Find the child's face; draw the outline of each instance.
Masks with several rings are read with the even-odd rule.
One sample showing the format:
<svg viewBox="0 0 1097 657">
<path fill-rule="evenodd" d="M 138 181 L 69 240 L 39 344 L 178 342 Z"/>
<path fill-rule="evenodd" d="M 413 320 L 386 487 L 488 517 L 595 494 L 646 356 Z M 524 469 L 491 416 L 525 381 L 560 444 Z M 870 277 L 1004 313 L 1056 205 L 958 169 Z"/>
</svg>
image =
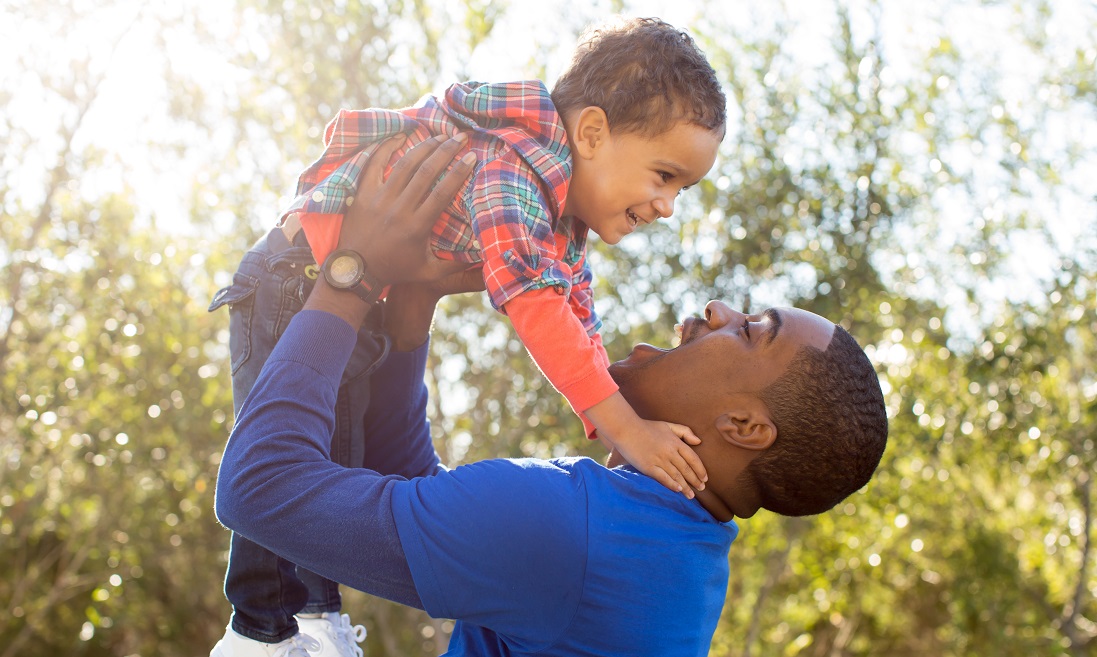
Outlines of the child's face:
<svg viewBox="0 0 1097 657">
<path fill-rule="evenodd" d="M 633 133 L 611 134 L 607 129 L 601 139 L 574 145 L 573 173 L 564 212 L 581 220 L 606 243 L 615 244 L 639 226 L 673 215 L 675 199 L 681 191 L 697 183 L 712 168 L 721 138 L 719 133 L 682 121 L 658 136 L 648 137 Z"/>
</svg>

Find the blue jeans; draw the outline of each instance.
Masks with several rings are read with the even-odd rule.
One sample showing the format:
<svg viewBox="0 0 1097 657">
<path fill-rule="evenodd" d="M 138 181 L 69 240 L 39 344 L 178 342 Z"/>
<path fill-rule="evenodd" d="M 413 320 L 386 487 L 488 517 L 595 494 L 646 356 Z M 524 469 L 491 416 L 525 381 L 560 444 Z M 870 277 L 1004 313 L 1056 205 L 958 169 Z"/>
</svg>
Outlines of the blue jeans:
<svg viewBox="0 0 1097 657">
<path fill-rule="evenodd" d="M 234 411 L 238 415 L 264 364 L 294 314 L 302 308 L 319 272 L 301 230 L 291 245 L 277 227 L 258 240 L 242 260 L 231 285 L 217 292 L 210 306 L 210 312 L 228 304 L 230 311 L 230 349 Z M 232 533 L 224 593 L 233 606 L 232 629 L 245 637 L 273 644 L 297 634 L 295 614 L 303 612 L 333 612 L 342 609 L 338 583 L 323 578 L 280 557 L 239 535 Z M 370 375 L 388 354 L 390 342 L 371 321 L 378 322 L 380 313 L 373 313 L 359 333 L 357 347 L 343 374 L 336 407 L 336 420 L 330 458 L 337 464 L 361 468 L 365 454 L 365 436 L 360 419 L 370 401 Z"/>
</svg>

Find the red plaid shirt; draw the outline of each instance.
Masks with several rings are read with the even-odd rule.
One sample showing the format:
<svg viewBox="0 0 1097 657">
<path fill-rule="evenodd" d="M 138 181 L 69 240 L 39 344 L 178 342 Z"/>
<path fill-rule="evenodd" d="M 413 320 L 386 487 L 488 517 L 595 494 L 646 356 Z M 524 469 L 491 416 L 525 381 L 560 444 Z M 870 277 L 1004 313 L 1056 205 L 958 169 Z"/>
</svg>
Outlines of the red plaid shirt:
<svg viewBox="0 0 1097 657">
<path fill-rule="evenodd" d="M 502 313 L 512 314 L 505 306 L 518 295 L 551 288 L 556 294 L 535 294 L 544 303 L 566 303 L 575 324 L 554 327 L 557 335 L 546 344 L 544 335 L 518 334 L 544 371 L 547 360 L 569 362 L 567 381 L 550 379 L 579 412 L 617 391 L 604 367 L 605 353 L 597 334 L 601 324 L 594 310 L 585 248 L 588 227 L 574 218 L 561 216 L 572 168 L 565 128 L 543 83 L 536 81 L 484 84 L 472 82 L 452 85 L 442 97 L 427 96 L 415 107 L 400 109 L 341 110 L 325 129 L 325 152 L 299 176 L 296 197 L 284 214 L 297 213 L 317 262 L 322 262 L 337 246 L 342 217 L 365 163 L 382 140 L 401 133 L 408 136 L 389 163 L 389 168 L 412 146 L 438 134 L 453 135 L 462 131 L 469 135 L 468 148 L 478 156 L 477 167 L 468 184 L 434 226 L 431 244 L 438 257 L 481 264 L 491 304 Z M 558 319 L 556 311 L 527 310 L 541 304 L 521 304 L 523 311 Z M 532 325 L 512 317 L 516 326 Z M 588 371 L 596 361 L 602 372 Z"/>
</svg>

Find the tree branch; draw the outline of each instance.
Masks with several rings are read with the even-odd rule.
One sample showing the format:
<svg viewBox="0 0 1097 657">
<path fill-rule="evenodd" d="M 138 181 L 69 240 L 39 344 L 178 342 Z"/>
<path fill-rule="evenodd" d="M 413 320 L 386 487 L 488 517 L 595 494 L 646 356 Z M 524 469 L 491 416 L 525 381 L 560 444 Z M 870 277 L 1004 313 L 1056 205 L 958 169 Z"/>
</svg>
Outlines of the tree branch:
<svg viewBox="0 0 1097 657">
<path fill-rule="evenodd" d="M 1084 639 L 1079 634 L 1083 629 L 1081 621 L 1085 620 L 1081 613 L 1087 588 L 1088 572 L 1092 547 L 1092 523 L 1093 519 L 1091 494 L 1092 484 L 1092 478 L 1088 472 L 1082 472 L 1078 479 L 1078 491 L 1084 515 L 1082 534 L 1082 556 L 1073 598 L 1064 607 L 1060 620 L 1061 627 L 1075 649 L 1079 644 L 1085 646 L 1093 639 L 1092 635 Z"/>
</svg>

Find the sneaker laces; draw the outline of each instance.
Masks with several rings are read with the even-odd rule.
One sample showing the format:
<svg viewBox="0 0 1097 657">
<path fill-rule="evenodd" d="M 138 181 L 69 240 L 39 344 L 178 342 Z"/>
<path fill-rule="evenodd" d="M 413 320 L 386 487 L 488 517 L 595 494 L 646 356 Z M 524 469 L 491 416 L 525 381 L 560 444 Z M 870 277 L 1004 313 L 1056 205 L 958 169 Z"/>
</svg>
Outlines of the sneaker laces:
<svg viewBox="0 0 1097 657">
<path fill-rule="evenodd" d="M 318 640 L 306 634 L 299 632 L 278 649 L 271 657 L 310 657 L 310 652 L 320 650 L 322 646 Z"/>
<path fill-rule="evenodd" d="M 333 628 L 338 639 L 346 645 L 352 652 L 353 657 L 363 657 L 363 650 L 357 645 L 365 640 L 367 633 L 366 628 L 362 625 L 351 625 L 349 615 L 345 614 L 340 614 L 338 624 L 332 623 Z"/>
</svg>

